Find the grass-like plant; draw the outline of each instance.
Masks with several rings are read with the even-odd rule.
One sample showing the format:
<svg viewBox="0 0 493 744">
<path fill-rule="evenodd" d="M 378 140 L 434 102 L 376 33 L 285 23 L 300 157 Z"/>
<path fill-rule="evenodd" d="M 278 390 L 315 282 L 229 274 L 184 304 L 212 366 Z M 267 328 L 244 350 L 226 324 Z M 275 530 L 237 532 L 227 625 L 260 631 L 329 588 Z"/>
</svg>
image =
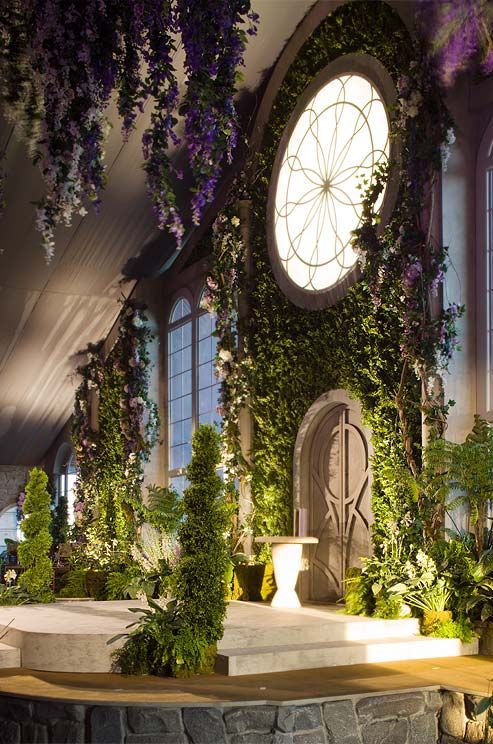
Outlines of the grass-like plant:
<svg viewBox="0 0 493 744">
<path fill-rule="evenodd" d="M 25 539 L 19 544 L 18 551 L 19 562 L 25 570 L 19 578 L 18 585 L 30 595 L 32 601 L 48 602 L 53 600 L 52 584 L 53 580 L 53 566 L 49 556 L 52 543 L 50 528 L 52 518 L 50 506 L 51 499 L 47 489 L 48 477 L 42 469 L 35 467 L 30 471 L 26 491 L 26 497 L 22 506 L 24 517 L 21 526 Z"/>
</svg>

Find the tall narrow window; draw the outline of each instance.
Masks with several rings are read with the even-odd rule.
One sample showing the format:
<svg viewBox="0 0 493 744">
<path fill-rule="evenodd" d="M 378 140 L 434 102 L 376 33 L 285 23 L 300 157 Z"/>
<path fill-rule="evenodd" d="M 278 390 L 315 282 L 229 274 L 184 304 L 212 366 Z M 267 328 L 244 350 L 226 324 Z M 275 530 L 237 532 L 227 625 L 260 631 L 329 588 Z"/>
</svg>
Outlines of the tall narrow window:
<svg viewBox="0 0 493 744">
<path fill-rule="evenodd" d="M 486 236 L 487 278 L 487 383 L 487 405 L 488 411 L 493 410 L 493 166 L 486 169 Z"/>
<path fill-rule="evenodd" d="M 216 350 L 216 341 L 213 335 L 215 328 L 215 317 L 201 308 L 201 293 L 198 301 L 193 306 L 186 297 L 181 297 L 175 302 L 170 315 L 168 327 L 168 470 L 169 484 L 181 494 L 187 485 L 186 468 L 190 462 L 192 434 L 200 424 L 208 423 L 219 426 L 220 417 L 217 411 L 219 387 L 215 376 L 214 361 Z"/>
<path fill-rule="evenodd" d="M 219 386 L 215 375 L 214 362 L 217 342 L 213 334 L 215 330 L 215 316 L 207 312 L 202 312 L 198 317 L 197 325 L 198 329 L 197 335 L 198 351 L 197 382 L 198 410 L 198 424 L 205 423 L 219 425 L 220 417 L 217 410 L 219 391 Z"/>
<path fill-rule="evenodd" d="M 171 486 L 182 492 L 185 485 L 184 471 L 190 459 L 193 418 L 192 341 L 193 332 L 192 310 L 190 304 L 186 299 L 180 298 L 175 305 L 171 314 L 168 335 L 168 431 L 169 477 Z"/>
</svg>

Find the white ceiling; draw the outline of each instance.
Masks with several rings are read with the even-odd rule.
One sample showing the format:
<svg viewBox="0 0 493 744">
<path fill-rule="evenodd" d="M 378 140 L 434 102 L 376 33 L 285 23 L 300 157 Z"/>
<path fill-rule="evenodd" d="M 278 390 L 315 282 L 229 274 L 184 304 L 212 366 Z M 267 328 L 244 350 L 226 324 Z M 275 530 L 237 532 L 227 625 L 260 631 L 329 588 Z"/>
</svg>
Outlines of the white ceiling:
<svg viewBox="0 0 493 744">
<path fill-rule="evenodd" d="M 76 380 L 74 376 L 77 351 L 107 335 L 119 312 L 118 297 L 131 291 L 133 282 L 121 287 L 122 269 L 130 258 L 138 256 L 144 246 L 156 240 L 157 233 L 145 186 L 140 147 L 140 136 L 148 121 L 148 106 L 137 122 L 137 129 L 126 144 L 122 143 L 116 115 L 112 110 L 110 117 L 114 124 L 106 150 L 106 160 L 109 178 L 100 213 L 76 219 L 71 229 L 61 228 L 57 234 L 55 258 L 49 266 L 45 264 L 39 233 L 35 230 L 33 202 L 42 196 L 42 184 L 38 171 L 27 158 L 24 145 L 17 140 L 11 126 L 0 118 L 0 152 L 5 146 L 7 151 L 6 211 L 0 222 L 0 396 L 0 464 L 34 464 L 39 461 L 71 414 Z M 260 14 L 259 36 L 250 38 L 245 57 L 244 88 L 254 92 L 314 0 L 258 0 L 252 4 Z M 163 234 L 158 239 L 165 253 L 170 251 L 170 240 Z"/>
</svg>

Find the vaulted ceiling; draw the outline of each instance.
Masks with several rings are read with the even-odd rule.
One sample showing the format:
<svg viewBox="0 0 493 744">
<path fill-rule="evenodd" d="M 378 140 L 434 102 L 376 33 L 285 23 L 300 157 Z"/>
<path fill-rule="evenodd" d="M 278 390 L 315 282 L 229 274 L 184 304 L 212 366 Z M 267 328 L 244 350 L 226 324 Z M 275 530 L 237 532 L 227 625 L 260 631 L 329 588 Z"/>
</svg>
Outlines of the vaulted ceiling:
<svg viewBox="0 0 493 744">
<path fill-rule="evenodd" d="M 106 150 L 106 161 L 109 178 L 100 213 L 76 219 L 71 228 L 61 228 L 57 234 L 55 259 L 46 265 L 35 226 L 33 202 L 42 196 L 42 185 L 38 170 L 30 162 L 11 125 L 0 118 L 0 151 L 7 149 L 6 211 L 0 222 L 0 464 L 34 464 L 39 461 L 69 417 L 73 406 L 77 352 L 107 335 L 119 313 L 118 299 L 132 290 L 135 280 L 121 284 L 124 268 L 150 244 L 165 256 L 173 253 L 173 246 L 166 235 L 157 236 L 154 219 L 146 193 L 139 137 L 149 120 L 149 105 L 137 121 L 137 128 L 126 144 L 122 143 L 115 111 L 109 113 L 114 124 Z M 244 91 L 255 92 L 314 0 L 253 0 L 261 19 L 258 36 L 250 39 L 245 58 Z"/>
</svg>

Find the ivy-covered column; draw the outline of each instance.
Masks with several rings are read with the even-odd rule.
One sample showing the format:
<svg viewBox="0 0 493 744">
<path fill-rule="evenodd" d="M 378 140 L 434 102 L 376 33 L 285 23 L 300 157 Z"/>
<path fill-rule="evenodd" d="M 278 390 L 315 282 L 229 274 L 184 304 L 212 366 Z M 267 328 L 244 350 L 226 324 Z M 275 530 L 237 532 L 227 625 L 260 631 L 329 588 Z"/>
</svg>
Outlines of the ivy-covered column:
<svg viewBox="0 0 493 744">
<path fill-rule="evenodd" d="M 246 400 L 239 413 L 239 432 L 241 453 L 247 469 L 239 475 L 239 524 L 247 524 L 251 519 L 253 508 L 251 486 L 251 482 L 247 475 L 253 466 L 253 422 L 248 400 Z M 239 336 L 238 343 L 239 349 L 238 353 L 240 362 L 247 354 L 245 334 L 241 332 L 244 329 L 250 315 L 248 288 L 253 278 L 253 260 L 250 242 L 251 200 L 243 199 L 238 202 L 238 213 L 240 221 L 240 228 L 244 248 L 245 286 L 239 293 L 238 301 L 239 315 Z M 243 550 L 247 555 L 251 555 L 253 551 L 252 533 L 246 532 L 243 544 Z"/>
</svg>

